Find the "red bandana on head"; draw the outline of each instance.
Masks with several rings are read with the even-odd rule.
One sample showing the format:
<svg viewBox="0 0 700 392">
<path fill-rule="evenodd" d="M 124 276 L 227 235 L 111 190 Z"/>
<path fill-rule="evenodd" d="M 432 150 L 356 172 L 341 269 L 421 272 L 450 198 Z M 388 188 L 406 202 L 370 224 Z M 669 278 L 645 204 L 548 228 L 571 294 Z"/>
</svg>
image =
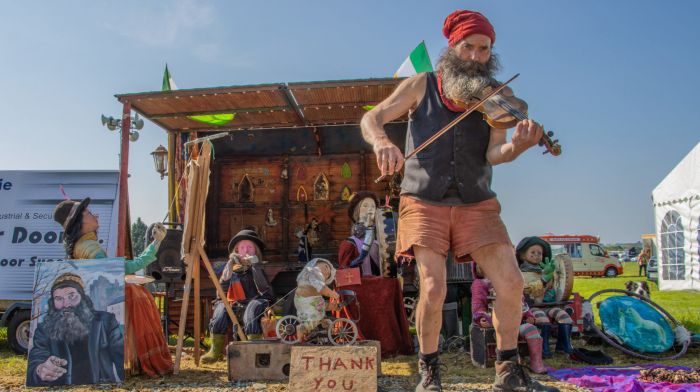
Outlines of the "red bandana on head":
<svg viewBox="0 0 700 392">
<path fill-rule="evenodd" d="M 458 42 L 470 35 L 475 34 L 482 34 L 490 38 L 492 46 L 495 42 L 495 32 L 493 27 L 487 18 L 480 13 L 475 11 L 463 10 L 457 10 L 446 17 L 442 30 L 444 35 L 448 40 L 449 47 L 453 47 Z"/>
</svg>

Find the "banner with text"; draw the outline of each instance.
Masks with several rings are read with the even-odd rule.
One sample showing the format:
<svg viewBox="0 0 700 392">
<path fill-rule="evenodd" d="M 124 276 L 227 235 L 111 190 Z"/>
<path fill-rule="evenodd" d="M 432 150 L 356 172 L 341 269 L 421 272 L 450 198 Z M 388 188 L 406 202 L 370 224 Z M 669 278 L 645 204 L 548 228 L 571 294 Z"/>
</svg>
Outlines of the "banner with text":
<svg viewBox="0 0 700 392">
<path fill-rule="evenodd" d="M 117 238 L 118 181 L 119 175 L 118 171 L 0 171 L 0 300 L 15 300 L 30 301 L 32 297 L 32 288 L 35 266 L 40 263 L 60 261 L 66 256 L 63 244 L 63 229 L 53 218 L 53 212 L 58 203 L 67 198 L 79 200 L 89 196 L 92 200 L 88 208 L 99 218 L 98 240 L 110 257 L 114 257 Z"/>
</svg>

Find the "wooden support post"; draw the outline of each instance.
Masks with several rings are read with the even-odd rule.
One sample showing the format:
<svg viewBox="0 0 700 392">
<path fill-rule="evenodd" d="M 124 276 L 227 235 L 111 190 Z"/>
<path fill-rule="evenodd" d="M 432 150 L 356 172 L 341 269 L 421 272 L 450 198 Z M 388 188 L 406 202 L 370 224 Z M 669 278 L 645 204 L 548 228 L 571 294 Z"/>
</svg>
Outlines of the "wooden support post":
<svg viewBox="0 0 700 392">
<path fill-rule="evenodd" d="M 122 125 L 120 136 L 120 163 L 118 211 L 117 243 L 116 254 L 117 257 L 122 257 L 126 255 L 127 228 L 128 192 L 128 169 L 129 147 L 129 135 L 131 127 L 131 120 L 130 116 L 131 108 L 131 103 L 127 101 L 123 104 Z"/>
<path fill-rule="evenodd" d="M 178 200 L 176 200 L 176 184 L 178 180 L 176 170 L 177 151 L 176 142 L 176 136 L 175 132 L 168 132 L 168 167 L 167 171 L 168 177 L 168 190 L 169 222 L 179 222 L 179 218 L 176 213 Z"/>
<path fill-rule="evenodd" d="M 201 316 L 200 279 L 200 260 L 199 253 L 198 251 L 193 259 L 194 263 L 193 268 L 194 292 L 194 334 L 195 338 L 194 347 L 194 357 L 195 363 L 198 367 L 200 363 L 200 353 L 201 331 Z"/>
<path fill-rule="evenodd" d="M 182 304 L 178 330 L 178 337 L 176 349 L 176 357 L 174 365 L 174 374 L 178 374 L 179 370 L 182 352 L 187 316 L 187 310 L 189 301 L 192 279 L 193 263 L 190 255 L 185 255 L 186 261 L 187 269 L 183 294 Z"/>
</svg>

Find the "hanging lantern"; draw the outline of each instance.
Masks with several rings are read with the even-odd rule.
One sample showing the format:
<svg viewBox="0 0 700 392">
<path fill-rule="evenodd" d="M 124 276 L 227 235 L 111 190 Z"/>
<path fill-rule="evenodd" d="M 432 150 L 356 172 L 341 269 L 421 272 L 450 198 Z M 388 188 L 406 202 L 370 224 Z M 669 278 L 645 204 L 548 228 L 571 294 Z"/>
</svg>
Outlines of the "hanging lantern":
<svg viewBox="0 0 700 392">
<path fill-rule="evenodd" d="M 161 176 L 162 180 L 166 174 L 167 175 L 166 163 L 168 154 L 167 150 L 164 146 L 160 145 L 150 154 L 153 156 L 155 169 Z"/>
</svg>

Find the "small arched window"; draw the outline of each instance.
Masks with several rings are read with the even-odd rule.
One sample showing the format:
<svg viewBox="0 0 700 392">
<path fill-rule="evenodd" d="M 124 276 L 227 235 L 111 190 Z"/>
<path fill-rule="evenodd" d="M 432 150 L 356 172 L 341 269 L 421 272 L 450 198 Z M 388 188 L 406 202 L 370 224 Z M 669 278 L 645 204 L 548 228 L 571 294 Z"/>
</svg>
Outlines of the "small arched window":
<svg viewBox="0 0 700 392">
<path fill-rule="evenodd" d="M 244 175 L 240 182 L 238 186 L 238 202 L 244 203 L 245 202 L 254 202 L 254 184 L 246 173 Z"/>
<path fill-rule="evenodd" d="M 325 174 L 319 174 L 314 183 L 314 200 L 329 200 L 329 182 Z"/>
</svg>

